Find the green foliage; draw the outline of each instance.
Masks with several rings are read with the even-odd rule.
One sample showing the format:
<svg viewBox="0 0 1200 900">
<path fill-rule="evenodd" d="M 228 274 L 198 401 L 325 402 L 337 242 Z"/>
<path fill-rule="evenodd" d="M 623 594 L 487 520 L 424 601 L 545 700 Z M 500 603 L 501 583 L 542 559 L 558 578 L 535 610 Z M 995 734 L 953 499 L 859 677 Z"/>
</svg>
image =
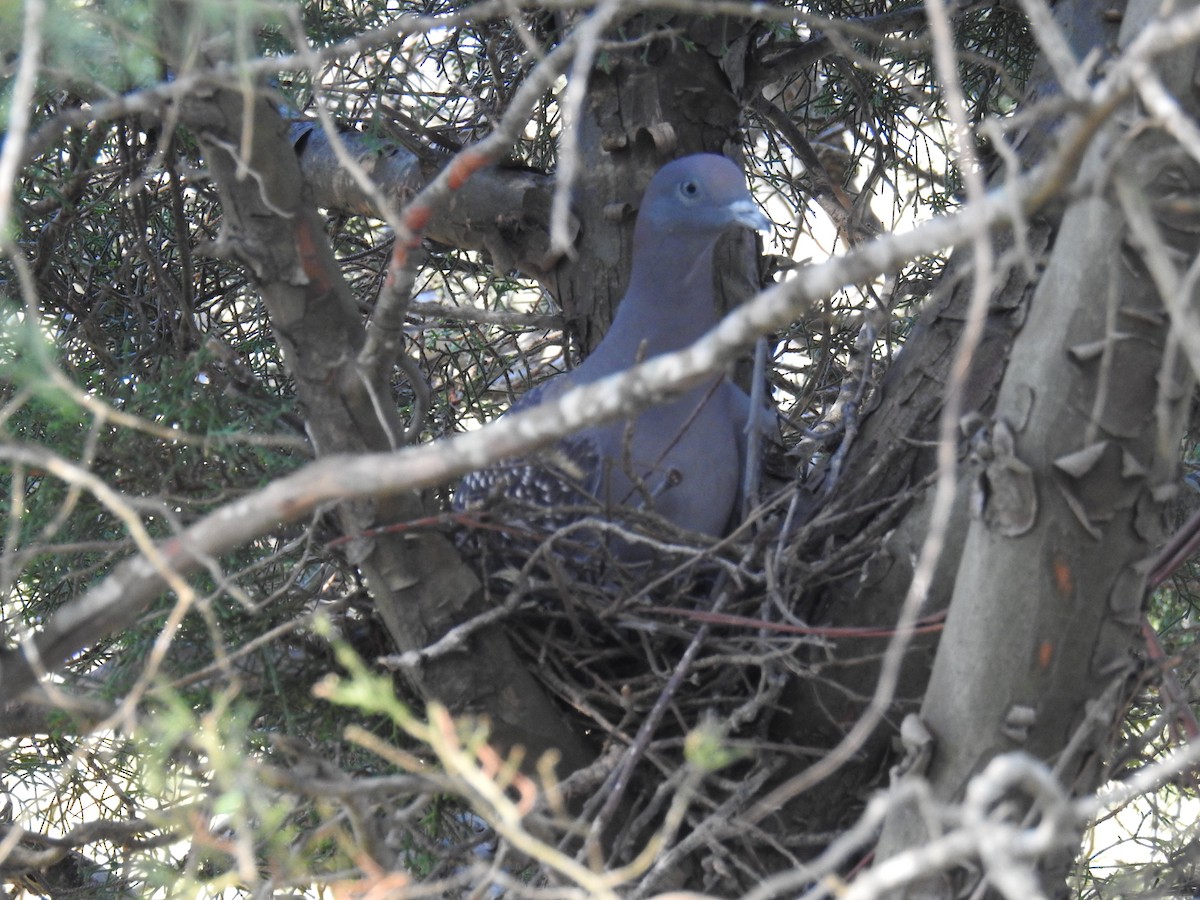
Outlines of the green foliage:
<svg viewBox="0 0 1200 900">
<path fill-rule="evenodd" d="M 391 679 L 385 675 L 372 671 L 351 647 L 339 640 L 334 642 L 334 650 L 337 660 L 346 671 L 345 675 L 329 674 L 317 685 L 317 692 L 322 698 L 334 703 L 355 708 L 369 715 L 381 715 L 389 717 L 398 727 L 418 729 L 418 723 L 409 707 L 396 696 Z M 332 625 L 325 618 L 319 618 L 313 623 L 316 633 L 328 639 L 333 637 Z"/>
<path fill-rule="evenodd" d="M 685 739 L 685 757 L 690 765 L 703 772 L 715 772 L 732 764 L 742 757 L 743 753 L 727 745 L 723 729 L 716 723 L 710 720 L 689 732 Z"/>
<path fill-rule="evenodd" d="M 157 852 L 147 853 L 138 861 L 147 884 L 170 890 L 175 896 L 198 890 L 202 884 L 211 893 L 255 877 L 246 865 L 269 872 L 282 882 L 307 873 L 316 859 L 302 837 L 308 813 L 293 794 L 272 788 L 263 778 L 262 766 L 269 764 L 269 751 L 254 708 L 230 689 L 211 697 L 211 706 L 198 706 L 165 685 L 155 690 L 131 743 L 143 767 L 144 784 L 154 795 L 169 799 L 154 816 L 157 827 L 183 835 L 203 830 L 211 833 L 211 839 L 194 843 L 182 860 Z"/>
</svg>

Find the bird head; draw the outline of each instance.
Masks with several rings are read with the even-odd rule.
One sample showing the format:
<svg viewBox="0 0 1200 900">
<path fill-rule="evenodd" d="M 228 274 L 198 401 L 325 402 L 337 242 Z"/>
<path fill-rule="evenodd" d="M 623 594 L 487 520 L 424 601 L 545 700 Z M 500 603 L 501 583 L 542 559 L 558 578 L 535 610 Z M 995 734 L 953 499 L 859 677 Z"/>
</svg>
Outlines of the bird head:
<svg viewBox="0 0 1200 900">
<path fill-rule="evenodd" d="M 710 237 L 714 240 L 727 229 L 738 226 L 766 231 L 771 224 L 748 191 L 742 170 L 727 158 L 714 154 L 697 154 L 681 158 L 663 166 L 653 178 L 646 190 L 636 226 L 635 241 L 644 235 L 669 234 Z"/>
</svg>

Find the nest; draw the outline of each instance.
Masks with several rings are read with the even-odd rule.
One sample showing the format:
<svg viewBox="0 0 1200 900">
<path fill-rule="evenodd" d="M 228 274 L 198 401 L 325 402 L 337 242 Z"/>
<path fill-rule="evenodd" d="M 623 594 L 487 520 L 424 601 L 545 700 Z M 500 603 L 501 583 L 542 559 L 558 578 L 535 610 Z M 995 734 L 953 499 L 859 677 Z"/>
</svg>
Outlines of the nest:
<svg viewBox="0 0 1200 900">
<path fill-rule="evenodd" d="M 812 758 L 813 753 L 772 736 L 772 722 L 785 684 L 807 675 L 806 660 L 823 655 L 825 639 L 807 632 L 795 600 L 822 580 L 840 576 L 858 559 L 824 559 L 817 568 L 805 562 L 820 531 L 819 522 L 797 528 L 800 493 L 793 485 L 760 505 L 731 537 L 718 541 L 678 530 L 658 517 L 626 509 L 600 517 L 594 509 L 531 510 L 505 500 L 459 534 L 460 543 L 486 575 L 490 603 L 508 611 L 505 628 L 534 673 L 594 744 L 599 762 L 562 785 L 576 819 L 560 832 L 565 850 L 592 836 L 609 868 L 635 860 L 655 834 L 667 836 L 666 849 L 642 875 L 633 896 L 661 890 L 683 874 L 689 883 L 719 895 L 744 892 L 772 872 L 799 864 L 795 854 L 812 845 L 803 833 L 790 838 L 748 827 L 746 815 L 782 773 Z M 546 536 L 529 524 L 546 515 L 560 528 Z M 631 546 L 642 563 L 628 565 Z"/>
</svg>

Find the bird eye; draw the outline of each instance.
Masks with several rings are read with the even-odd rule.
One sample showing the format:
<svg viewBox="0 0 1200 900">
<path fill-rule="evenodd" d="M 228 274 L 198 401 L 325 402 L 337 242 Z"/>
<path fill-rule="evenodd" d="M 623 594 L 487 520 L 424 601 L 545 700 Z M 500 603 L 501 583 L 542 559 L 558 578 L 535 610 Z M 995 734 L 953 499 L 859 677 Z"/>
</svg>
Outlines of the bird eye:
<svg viewBox="0 0 1200 900">
<path fill-rule="evenodd" d="M 699 192 L 699 187 L 697 183 L 693 181 L 686 181 L 680 184 L 680 193 L 685 197 L 695 197 Z"/>
</svg>

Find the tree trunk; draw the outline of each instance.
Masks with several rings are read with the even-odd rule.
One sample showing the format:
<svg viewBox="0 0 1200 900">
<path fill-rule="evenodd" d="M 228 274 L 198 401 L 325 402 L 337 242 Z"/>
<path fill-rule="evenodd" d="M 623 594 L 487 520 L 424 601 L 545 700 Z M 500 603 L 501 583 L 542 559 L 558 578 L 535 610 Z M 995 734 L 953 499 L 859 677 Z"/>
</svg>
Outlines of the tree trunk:
<svg viewBox="0 0 1200 900">
<path fill-rule="evenodd" d="M 253 97 L 255 127 L 249 136 L 243 134 L 245 96 L 218 89 L 209 96 L 185 103 L 183 120 L 200 135 L 227 219 L 224 232 L 234 253 L 255 277 L 295 384 L 310 434 L 320 454 L 387 450 L 404 431 L 390 394 L 391 365 L 369 368 L 359 358 L 367 336 L 360 314 L 338 269 L 321 224 L 305 194 L 283 121 L 263 97 Z M 425 512 L 419 496 L 409 494 L 367 503 L 344 503 L 338 510 L 352 561 L 361 568 L 389 633 L 401 651 L 420 651 L 456 626 L 483 611 L 481 586 L 443 535 L 428 531 L 376 534 L 373 528 L 421 519 Z M 591 753 L 517 658 L 502 630 L 480 629 L 464 645 L 439 656 L 426 656 L 405 673 L 423 697 L 440 700 L 456 713 L 490 718 L 495 743 L 504 750 L 523 745 L 532 760 L 553 747 L 560 751 L 566 772 L 590 762 Z M 228 148 L 240 148 L 249 137 L 249 158 L 235 158 Z M 259 177 L 239 177 L 242 166 Z"/>
<path fill-rule="evenodd" d="M 1093 144 L 1081 172 L 1082 184 L 1102 187 L 1069 207 L 1031 304 L 1028 321 L 1017 337 L 999 394 L 979 474 L 986 504 L 967 532 L 943 635 L 920 714 L 936 741 L 929 776 L 936 798 L 950 803 L 961 798 L 969 780 L 996 755 L 1018 749 L 1045 763 L 1071 795 L 1095 789 L 1134 660 L 1148 561 L 1161 537 L 1164 505 L 1173 492 L 1177 450 L 1186 420 L 1190 381 L 1168 339 L 1168 317 L 1146 259 L 1193 259 L 1200 248 L 1193 225 L 1169 206 L 1171 195 L 1200 190 L 1200 167 L 1163 131 L 1147 127 L 1130 140 L 1131 114 L 1114 116 Z M 1166 88 L 1196 113 L 1194 47 L 1163 66 Z M 921 817 L 911 813 L 894 818 L 881 854 L 925 840 Z M 1077 853 L 1078 834 L 1064 833 L 1059 861 L 1044 868 L 1044 892 L 1061 894 L 1067 866 Z M 913 896 L 958 896 L 962 876 L 924 885 Z M 1151 4 L 1134 3 L 1121 35 L 1127 44 Z M 1104 183 L 1109 172 L 1115 173 L 1116 190 Z"/>
<path fill-rule="evenodd" d="M 884 539 L 866 547 L 866 555 L 847 556 L 841 578 L 805 597 L 801 608 L 811 624 L 883 628 L 894 622 L 912 580 L 913 566 L 928 532 L 931 497 L 927 480 L 936 469 L 934 449 L 943 402 L 970 295 L 970 247 L 952 255 L 931 303 L 879 388 L 838 481 L 814 509 L 809 523 L 814 532 L 805 543 L 829 559 L 871 529 Z M 775 736 L 818 749 L 835 746 L 862 714 L 879 678 L 881 641 L 844 639 L 808 662 L 819 667 L 817 678 L 792 680 L 785 694 L 786 713 L 772 725 Z M 901 719 L 920 707 L 939 640 L 936 634 L 913 638 L 890 714 L 847 765 L 788 805 L 787 818 L 818 830 L 831 830 L 854 819 L 866 795 L 863 786 L 880 782 L 894 753 Z M 1024 325 L 1041 273 L 1019 261 L 1012 261 L 998 274 L 983 335 L 964 383 L 963 414 L 991 415 L 1015 338 Z M 955 510 L 923 612 L 928 617 L 948 608 L 965 541 L 973 474 L 961 472 Z M 1055 4 L 1055 19 L 1078 59 L 1113 43 L 1118 27 L 1086 0 Z M 1055 244 L 1062 212 L 1051 208 L 1028 221 L 1023 241 L 1035 260 L 1042 259 Z M 1039 102 L 1060 92 L 1053 70 L 1043 56 L 1035 65 L 1026 89 L 1026 102 Z M 1032 167 L 1050 151 L 1056 134 L 1047 127 L 1023 135 L 1020 151 L 1022 164 Z M 997 259 L 1014 246 L 1011 234 L 994 235 Z M 780 777 L 795 775 L 795 767 Z"/>
<path fill-rule="evenodd" d="M 586 107 L 579 122 L 579 181 L 573 194 L 573 207 L 583 225 L 576 260 L 560 269 L 555 291 L 584 352 L 591 351 L 605 333 L 626 286 L 632 258 L 632 235 L 637 206 L 650 177 L 667 161 L 689 153 L 708 152 L 724 154 L 739 161 L 745 104 L 738 94 L 742 80 L 735 73 L 743 65 L 748 25 L 733 21 L 654 12 L 627 23 L 626 33 L 664 32 L 661 38 L 614 55 L 591 74 Z M 759 285 L 752 236 L 740 232 L 718 247 L 719 299 L 727 311 L 757 292 Z"/>
</svg>

